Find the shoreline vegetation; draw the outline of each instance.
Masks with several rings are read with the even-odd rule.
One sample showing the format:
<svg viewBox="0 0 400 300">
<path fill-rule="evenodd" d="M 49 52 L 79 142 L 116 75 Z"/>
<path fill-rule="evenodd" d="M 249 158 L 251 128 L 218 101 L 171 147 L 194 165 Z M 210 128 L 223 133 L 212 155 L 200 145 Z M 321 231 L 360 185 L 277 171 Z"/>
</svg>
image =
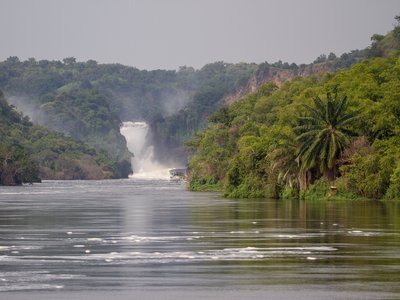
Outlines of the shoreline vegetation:
<svg viewBox="0 0 400 300">
<path fill-rule="evenodd" d="M 193 191 L 218 191 L 231 198 L 286 198 L 339 200 L 344 199 L 400 199 L 400 15 L 396 27 L 385 36 L 374 35 L 369 49 L 369 57 L 355 64 L 351 68 L 308 78 L 298 77 L 279 86 L 269 83 L 262 86 L 255 92 L 228 106 L 224 106 L 210 117 L 207 129 L 195 136 L 186 146 L 194 154 L 189 164 L 189 189 Z"/>
</svg>

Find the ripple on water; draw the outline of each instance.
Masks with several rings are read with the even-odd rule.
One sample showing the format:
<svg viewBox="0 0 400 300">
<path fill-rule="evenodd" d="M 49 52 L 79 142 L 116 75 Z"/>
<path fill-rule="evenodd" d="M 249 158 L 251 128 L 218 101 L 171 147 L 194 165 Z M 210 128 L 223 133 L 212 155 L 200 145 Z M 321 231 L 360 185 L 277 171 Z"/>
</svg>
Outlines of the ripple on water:
<svg viewBox="0 0 400 300">
<path fill-rule="evenodd" d="M 75 279 L 80 280 L 87 277 L 83 275 L 69 274 L 53 274 L 47 271 L 11 271 L 9 272 L 0 272 L 0 292 L 11 291 L 36 290 L 49 290 L 60 289 L 64 288 L 64 284 L 57 284 L 53 282 L 57 281 L 71 280 Z"/>
<path fill-rule="evenodd" d="M 0 259 L 4 261 L 10 261 L 23 264 L 29 261 L 40 261 L 44 265 L 47 263 L 51 264 L 58 263 L 78 264 L 83 263 L 96 263 L 100 261 L 112 262 L 118 264 L 146 264 L 179 262 L 182 263 L 195 261 L 200 262 L 220 260 L 221 261 L 243 261 L 264 260 L 278 258 L 300 257 L 304 256 L 305 258 L 323 254 L 329 252 L 336 251 L 336 248 L 327 246 L 318 246 L 314 247 L 282 247 L 260 248 L 255 247 L 233 248 L 229 248 L 213 250 L 191 251 L 171 251 L 143 252 L 139 251 L 123 252 L 96 253 L 86 248 L 81 254 L 52 256 L 30 255 L 21 257 L 13 256 L 0 256 Z"/>
<path fill-rule="evenodd" d="M 227 288 L 229 292 L 256 290 L 267 293 L 276 285 L 285 290 L 292 288 L 295 292 L 311 286 L 330 290 L 348 290 L 350 299 L 366 299 L 361 297 L 353 297 L 358 290 L 373 291 L 380 287 L 388 291 L 399 292 L 399 232 L 397 224 L 400 208 L 386 203 L 367 202 L 362 208 L 356 203 L 305 203 L 267 199 L 259 200 L 240 200 L 219 198 L 217 194 L 187 193 L 183 186 L 160 182 L 123 180 L 119 181 L 61 182 L 49 182 L 31 187 L 13 188 L 1 188 L 0 203 L 3 207 L 0 219 L 0 291 L 22 291 L 37 290 L 52 290 L 79 291 L 96 287 L 100 299 L 104 290 L 116 287 L 129 292 L 138 287 L 146 289 L 157 287 L 191 291 L 194 286 L 202 290 Z M 351 287 L 355 283 L 360 283 L 360 289 Z M 250 298 L 246 293 L 242 299 Z"/>
</svg>

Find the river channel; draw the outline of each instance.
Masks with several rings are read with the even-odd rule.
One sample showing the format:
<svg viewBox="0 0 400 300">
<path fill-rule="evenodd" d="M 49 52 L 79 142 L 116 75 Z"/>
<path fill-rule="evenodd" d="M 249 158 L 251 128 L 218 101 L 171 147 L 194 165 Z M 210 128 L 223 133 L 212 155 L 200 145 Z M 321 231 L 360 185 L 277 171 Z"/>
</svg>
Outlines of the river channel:
<svg viewBox="0 0 400 300">
<path fill-rule="evenodd" d="M 184 183 L 159 180 L 130 180 L 99 181 L 52 181 L 20 187 L 0 187 L 0 299 L 114 299 L 248 299 L 256 297 L 262 299 L 400 299 L 400 204 L 395 202 L 353 201 L 334 202 L 262 199 L 225 199 L 214 193 L 194 193 L 186 191 Z"/>
</svg>

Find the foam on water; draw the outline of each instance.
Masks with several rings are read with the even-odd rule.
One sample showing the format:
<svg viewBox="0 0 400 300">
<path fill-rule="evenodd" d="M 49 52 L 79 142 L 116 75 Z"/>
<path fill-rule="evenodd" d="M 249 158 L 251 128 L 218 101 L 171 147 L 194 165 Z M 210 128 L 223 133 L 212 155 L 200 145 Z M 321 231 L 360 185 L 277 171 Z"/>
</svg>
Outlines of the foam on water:
<svg viewBox="0 0 400 300">
<path fill-rule="evenodd" d="M 45 284 L 30 284 L 20 283 L 22 284 L 17 284 L 2 286 L 0 286 L 0 292 L 15 291 L 34 290 L 46 290 L 61 289 L 65 287 L 63 285 Z"/>
<path fill-rule="evenodd" d="M 170 175 L 169 170 L 170 172 L 171 168 L 163 168 L 162 166 L 158 165 L 153 165 L 150 170 L 146 169 L 141 169 L 136 173 L 133 174 L 128 177 L 132 179 L 153 180 L 168 180 L 170 179 Z"/>
<path fill-rule="evenodd" d="M 155 160 L 154 155 L 154 146 L 149 144 L 148 138 L 149 130 L 149 126 L 144 122 L 124 122 L 120 130 L 121 134 L 126 138 L 128 150 L 135 155 L 134 156 L 131 161 L 132 164 L 133 174 L 129 177 L 133 179 L 152 180 L 168 180 L 170 176 L 169 170 L 173 168 L 164 165 Z"/>
<path fill-rule="evenodd" d="M 7 260 L 17 264 L 18 260 L 22 263 L 29 261 L 40 261 L 44 264 L 48 263 L 53 265 L 55 262 L 62 263 L 75 263 L 104 261 L 119 264 L 144 264 L 180 262 L 180 263 L 196 261 L 200 262 L 217 260 L 224 261 L 244 261 L 261 260 L 288 257 L 294 257 L 303 256 L 307 259 L 316 255 L 322 255 L 325 253 L 336 251 L 336 248 L 327 246 L 320 246 L 318 247 L 281 247 L 261 248 L 255 247 L 214 249 L 199 251 L 163 251 L 149 252 L 137 251 L 96 253 L 96 249 L 92 251 L 87 249 L 76 255 L 54 255 L 50 256 L 40 255 L 29 255 L 21 257 L 2 256 L 3 261 Z"/>
<path fill-rule="evenodd" d="M 11 291 L 36 290 L 46 290 L 63 289 L 65 285 L 56 283 L 52 281 L 79 279 L 85 278 L 85 275 L 65 274 L 53 274 L 47 271 L 15 271 L 11 272 L 0 272 L 0 282 L 3 282 L 0 285 L 0 292 Z"/>
</svg>

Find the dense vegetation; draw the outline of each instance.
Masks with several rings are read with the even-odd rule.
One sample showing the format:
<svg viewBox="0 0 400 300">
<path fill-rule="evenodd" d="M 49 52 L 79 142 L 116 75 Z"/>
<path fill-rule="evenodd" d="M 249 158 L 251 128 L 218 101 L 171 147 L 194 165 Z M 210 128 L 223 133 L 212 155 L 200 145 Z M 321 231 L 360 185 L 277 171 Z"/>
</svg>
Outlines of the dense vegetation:
<svg viewBox="0 0 400 300">
<path fill-rule="evenodd" d="M 224 106 L 209 118 L 210 123 L 205 131 L 196 135 L 188 144 L 194 155 L 190 163 L 190 190 L 219 190 L 229 197 L 286 197 L 299 196 L 307 198 L 320 197 L 353 198 L 358 197 L 375 198 L 400 198 L 400 59 L 398 53 L 400 38 L 394 34 L 400 27 L 396 26 L 395 30 L 379 40 L 374 40 L 367 54 L 372 57 L 374 51 L 385 57 L 370 58 L 353 65 L 351 69 L 328 73 L 321 77 L 296 78 L 278 87 L 272 83 L 264 85 L 256 92 L 229 106 Z"/>
<path fill-rule="evenodd" d="M 41 179 L 100 179 L 118 177 L 117 164 L 104 152 L 99 152 L 60 133 L 55 133 L 50 131 L 44 127 L 32 124 L 27 117 L 16 111 L 13 107 L 9 105 L 1 92 L 0 94 L 0 185 L 18 185 L 27 182 L 35 182 Z"/>
<path fill-rule="evenodd" d="M 236 86 L 245 83 L 258 65 L 252 64 L 227 64 L 220 62 L 207 65 L 200 70 L 182 66 L 179 71 L 156 70 L 152 71 L 144 71 L 118 64 L 98 64 L 94 61 L 78 62 L 73 58 L 66 58 L 62 62 L 30 59 L 22 62 L 16 57 L 11 57 L 0 64 L 0 88 L 4 90 L 11 103 L 31 117 L 32 121 L 80 140 L 98 149 L 103 149 L 120 162 L 122 176 L 126 176 L 126 165 L 131 155 L 127 152 L 126 143 L 119 130 L 122 121 L 139 120 L 150 123 L 154 132 L 154 140 L 162 151 L 179 146 L 181 142 L 202 126 L 208 117 L 221 102 L 224 95 L 234 90 Z"/>
<path fill-rule="evenodd" d="M 226 96 L 247 85 L 250 78 L 256 74 L 268 75 L 272 69 L 285 71 L 288 76 L 300 75 L 305 76 L 323 71 L 349 67 L 367 55 L 365 50 L 360 51 L 356 50 L 337 57 L 333 54 L 319 56 L 312 65 L 298 65 L 279 62 L 271 64 L 266 62 L 260 65 L 243 63 L 233 64 L 218 62 L 206 65 L 199 70 L 188 67 L 182 67 L 177 71 L 155 70 L 151 72 L 117 64 L 99 64 L 95 61 L 78 62 L 72 57 L 60 61 L 36 60 L 32 58 L 26 61 L 21 61 L 16 57 L 11 57 L 0 63 L 0 87 L 5 93 L 11 103 L 31 117 L 33 122 L 63 133 L 86 143 L 97 149 L 102 149 L 119 162 L 119 172 L 123 178 L 129 173 L 128 163 L 130 155 L 127 150 L 124 138 L 118 133 L 121 121 L 139 120 L 149 122 L 153 133 L 153 142 L 156 146 L 158 159 L 185 158 L 181 153 L 181 143 L 191 137 L 194 132 L 205 128 L 208 116 L 222 105 Z M 270 80 L 268 76 L 262 80 Z"/>
<path fill-rule="evenodd" d="M 266 82 L 276 82 L 279 86 L 284 82 L 297 76 L 308 78 L 303 82 L 314 82 L 308 87 L 324 86 L 330 75 L 322 79 L 322 74 L 347 68 L 366 58 L 393 56 L 400 43 L 399 25 L 394 30 L 385 36 L 373 35 L 371 48 L 344 53 L 339 57 L 332 53 L 319 56 L 311 65 L 300 65 L 278 62 L 271 64 L 266 62 L 259 65 L 242 63 L 238 64 L 229 64 L 222 62 L 209 64 L 198 70 L 188 67 L 182 67 L 177 71 L 156 70 L 146 71 L 117 64 L 99 64 L 95 61 L 78 62 L 72 57 L 60 61 L 36 60 L 32 58 L 22 62 L 16 57 L 11 57 L 0 63 L 0 87 L 4 92 L 9 102 L 29 116 L 34 124 L 39 124 L 85 143 L 107 156 L 111 156 L 113 177 L 126 177 L 131 172 L 130 161 L 131 155 L 127 149 L 125 140 L 119 131 L 122 121 L 145 121 L 150 124 L 157 160 L 173 160 L 182 163 L 186 162 L 186 156 L 182 151 L 182 143 L 187 140 L 196 132 L 206 127 L 208 117 L 226 103 L 231 103 Z M 269 86 L 262 88 L 255 97 L 253 109 L 262 109 L 270 117 L 275 114 L 276 107 L 288 105 L 288 100 L 268 104 L 275 111 L 270 111 L 259 103 L 258 98 L 271 97 L 277 93 L 283 93 L 286 88 L 284 84 L 281 91 L 275 91 L 275 87 Z M 239 116 L 240 112 L 232 113 L 239 104 L 235 104 L 230 108 L 224 108 L 215 115 L 227 114 L 232 120 Z M 253 128 L 256 132 L 264 125 L 277 125 L 275 121 L 265 124 L 260 116 Z M 345 82 L 338 87 L 341 95 L 347 94 Z M 324 92 L 310 94 L 308 100 L 319 95 L 323 98 Z M 292 93 L 289 97 L 296 97 L 302 92 L 301 88 L 296 93 Z M 223 175 L 218 175 L 216 181 L 221 184 Z M 256 113 L 249 108 L 246 117 Z M 367 89 L 374 93 L 374 87 L 368 85 Z M 215 125 L 221 122 L 214 115 Z M 373 145 L 374 141 L 367 135 L 369 143 Z M 351 109 L 353 99 L 348 95 Z M 288 130 L 289 136 L 296 133 L 292 130 Z M 260 174 L 253 174 L 253 178 L 258 178 Z M 286 142 L 290 144 L 292 139 L 288 138 Z M 295 79 L 289 86 L 299 81 Z M 231 125 L 227 120 L 227 125 L 229 129 Z M 291 124 L 284 124 L 292 129 Z"/>
</svg>

